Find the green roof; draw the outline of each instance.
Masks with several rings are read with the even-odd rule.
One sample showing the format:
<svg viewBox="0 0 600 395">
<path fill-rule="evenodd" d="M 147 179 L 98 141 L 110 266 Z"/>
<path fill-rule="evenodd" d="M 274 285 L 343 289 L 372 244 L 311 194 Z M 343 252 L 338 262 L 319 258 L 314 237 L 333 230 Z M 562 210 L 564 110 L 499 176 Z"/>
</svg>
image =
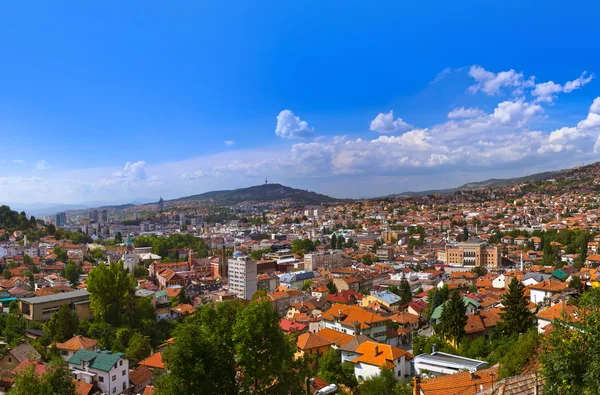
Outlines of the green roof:
<svg viewBox="0 0 600 395">
<path fill-rule="evenodd" d="M 83 349 L 79 349 L 68 361 L 69 364 L 80 365 L 84 362 L 89 362 L 89 367 L 91 368 L 109 372 L 118 361 L 123 357 L 124 353 L 114 353 L 114 354 L 107 350 L 96 352 Z"/>
<path fill-rule="evenodd" d="M 568 278 L 569 276 L 567 273 L 562 270 L 558 269 L 551 272 L 552 275 L 561 280 L 564 280 Z"/>
<path fill-rule="evenodd" d="M 438 320 L 439 320 L 445 304 L 449 302 L 448 300 L 441 305 L 435 308 L 433 313 L 432 314 L 431 319 Z M 480 303 L 468 297 L 464 296 L 462 298 L 464 304 L 468 307 L 469 304 L 471 304 L 478 308 L 480 307 Z"/>
</svg>

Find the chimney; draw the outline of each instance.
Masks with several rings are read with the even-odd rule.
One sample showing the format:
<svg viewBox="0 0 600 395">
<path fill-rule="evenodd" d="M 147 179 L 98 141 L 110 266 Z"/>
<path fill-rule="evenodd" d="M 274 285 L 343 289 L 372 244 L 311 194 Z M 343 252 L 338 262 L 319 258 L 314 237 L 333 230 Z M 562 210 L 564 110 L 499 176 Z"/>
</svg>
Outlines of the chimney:
<svg viewBox="0 0 600 395">
<path fill-rule="evenodd" d="M 381 353 L 379 353 L 379 348 L 377 344 L 375 347 L 375 356 L 377 356 Z"/>
<path fill-rule="evenodd" d="M 356 336 L 360 335 L 361 331 L 361 326 L 359 322 L 358 321 L 354 321 L 353 323 L 354 327 L 354 335 Z"/>
<path fill-rule="evenodd" d="M 432 354 L 435 354 L 436 350 L 436 344 L 435 342 L 432 346 Z"/>
</svg>

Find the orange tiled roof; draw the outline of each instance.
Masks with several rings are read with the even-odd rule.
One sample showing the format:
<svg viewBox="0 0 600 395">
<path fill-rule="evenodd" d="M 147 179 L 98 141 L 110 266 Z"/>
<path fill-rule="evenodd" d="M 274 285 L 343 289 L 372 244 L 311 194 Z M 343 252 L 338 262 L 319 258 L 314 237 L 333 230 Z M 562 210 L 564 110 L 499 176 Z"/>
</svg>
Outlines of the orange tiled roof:
<svg viewBox="0 0 600 395">
<path fill-rule="evenodd" d="M 580 311 L 577 307 L 564 302 L 560 302 L 546 309 L 539 312 L 536 316 L 537 317 L 548 321 L 552 321 L 556 319 L 560 318 L 563 312 L 572 317 L 573 317 Z"/>
<path fill-rule="evenodd" d="M 402 349 L 385 344 L 368 341 L 361 344 L 356 348 L 355 352 L 361 355 L 350 362 L 357 363 L 359 362 L 380 367 L 395 368 L 393 361 L 397 360 L 403 356 L 408 360 L 413 358 L 413 355 Z"/>
<path fill-rule="evenodd" d="M 321 337 L 331 341 L 339 347 L 344 345 L 352 340 L 353 336 L 328 328 L 323 328 L 316 334 Z"/>
<path fill-rule="evenodd" d="M 298 337 L 297 343 L 297 347 L 302 350 L 306 350 L 328 346 L 330 346 L 335 343 L 316 334 L 310 333 L 304 333 Z"/>
<path fill-rule="evenodd" d="M 335 304 L 327 311 L 322 314 L 322 318 L 328 321 L 332 321 L 338 318 L 345 326 L 353 326 L 355 322 L 359 323 L 362 328 L 369 328 L 374 323 L 384 322 L 390 319 L 376 313 L 370 312 L 367 310 L 358 306 L 339 304 Z"/>
<path fill-rule="evenodd" d="M 63 343 L 57 343 L 56 347 L 61 350 L 73 351 L 77 351 L 81 349 L 90 350 L 94 348 L 99 341 L 93 339 L 77 335 Z"/>
<path fill-rule="evenodd" d="M 165 365 L 163 361 L 162 354 L 159 352 L 157 352 L 143 360 L 138 363 L 139 365 L 146 366 L 152 368 L 164 369 Z"/>
<path fill-rule="evenodd" d="M 494 381 L 498 382 L 498 368 L 491 368 L 489 369 L 477 371 L 472 374 L 469 372 L 462 372 L 450 375 L 427 379 L 422 380 L 418 385 L 422 394 L 427 395 L 474 395 L 482 388 L 484 389 L 490 387 Z"/>
</svg>

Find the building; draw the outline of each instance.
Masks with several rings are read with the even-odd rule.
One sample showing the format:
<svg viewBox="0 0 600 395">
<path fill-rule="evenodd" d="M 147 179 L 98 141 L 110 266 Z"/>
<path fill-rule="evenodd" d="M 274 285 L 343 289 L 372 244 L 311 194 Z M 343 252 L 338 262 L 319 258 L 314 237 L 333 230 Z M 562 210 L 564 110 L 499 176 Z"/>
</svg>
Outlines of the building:
<svg viewBox="0 0 600 395">
<path fill-rule="evenodd" d="M 62 343 L 56 343 L 56 347 L 59 351 L 63 359 L 67 361 L 78 351 L 82 349 L 90 351 L 97 351 L 97 345 L 98 341 L 93 339 L 78 335 Z"/>
<path fill-rule="evenodd" d="M 67 220 L 66 213 L 62 212 L 55 214 L 55 225 L 58 227 L 62 227 L 66 225 Z"/>
<path fill-rule="evenodd" d="M 108 223 L 108 213 L 106 209 L 103 209 L 102 212 L 101 216 L 101 220 L 102 224 L 104 224 Z"/>
<path fill-rule="evenodd" d="M 257 291 L 257 284 L 258 280 L 257 275 L 257 261 L 248 259 L 242 256 L 238 256 L 237 258 L 232 258 L 228 260 L 228 277 L 229 291 L 236 295 L 239 298 L 249 300 L 251 299 L 253 294 Z"/>
<path fill-rule="evenodd" d="M 71 292 L 59 293 L 43 296 L 28 298 L 23 298 L 19 300 L 20 311 L 24 318 L 34 321 L 43 322 L 49 320 L 54 312 L 55 312 L 64 304 L 68 304 L 76 313 L 80 320 L 86 320 L 92 318 L 92 314 L 90 306 L 90 293 L 84 289 Z"/>
<path fill-rule="evenodd" d="M 334 268 L 342 266 L 343 261 L 342 250 L 331 250 L 327 251 L 316 252 L 304 255 L 304 269 L 308 271 L 316 270 L 319 268 Z"/>
<path fill-rule="evenodd" d="M 13 348 L 9 348 L 0 359 L 0 373 L 1 377 L 10 377 L 13 370 L 22 362 L 27 359 L 34 360 L 41 360 L 41 355 L 27 342 L 23 341 L 17 346 Z"/>
<path fill-rule="evenodd" d="M 164 208 L 164 201 L 162 197 L 160 197 L 158 204 L 158 209 L 160 213 L 162 213 Z"/>
<path fill-rule="evenodd" d="M 428 376 L 436 376 L 453 374 L 465 371 L 472 372 L 484 369 L 488 367 L 488 362 L 477 360 L 446 353 L 433 351 L 431 354 L 423 354 L 419 355 L 414 358 L 414 364 L 415 374 L 419 375 L 426 372 Z"/>
<path fill-rule="evenodd" d="M 413 355 L 402 349 L 392 346 L 371 341 L 366 341 L 358 346 L 354 352 L 360 355 L 349 362 L 354 364 L 355 375 L 357 380 L 366 379 L 380 374 L 382 368 L 392 369 L 397 380 L 404 380 L 412 374 L 412 369 L 410 361 L 413 359 Z"/>
<path fill-rule="evenodd" d="M 459 243 L 455 245 L 446 245 L 445 260 L 446 264 L 453 266 L 470 266 L 493 267 L 499 267 L 501 264 L 501 246 L 493 246 L 478 238 L 474 238 L 466 242 Z"/>
<path fill-rule="evenodd" d="M 99 211 L 97 210 L 91 210 L 89 213 L 89 219 L 94 222 L 98 223 L 99 221 Z"/>
<path fill-rule="evenodd" d="M 325 327 L 346 334 L 353 335 L 363 334 L 372 338 L 378 341 L 386 341 L 386 335 L 387 325 L 390 321 L 389 318 L 370 311 L 358 306 L 351 306 L 340 304 L 334 304 L 329 310 L 322 313 L 322 320 Z"/>
<path fill-rule="evenodd" d="M 126 391 L 129 386 L 129 361 L 125 358 L 123 353 L 112 353 L 107 350 L 98 352 L 80 349 L 67 361 L 68 365 L 72 372 L 76 380 L 91 384 L 95 384 L 104 393 L 112 395 Z"/>
</svg>

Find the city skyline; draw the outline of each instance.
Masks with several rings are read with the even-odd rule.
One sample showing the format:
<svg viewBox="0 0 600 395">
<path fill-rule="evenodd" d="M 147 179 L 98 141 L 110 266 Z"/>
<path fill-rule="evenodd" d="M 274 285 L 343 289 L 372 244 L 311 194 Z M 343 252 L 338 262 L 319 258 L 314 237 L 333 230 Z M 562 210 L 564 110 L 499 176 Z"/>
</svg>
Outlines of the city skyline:
<svg viewBox="0 0 600 395">
<path fill-rule="evenodd" d="M 31 10 L 17 4 L 5 7 L 0 30 L 6 59 L 0 67 L 0 133 L 4 150 L 0 162 L 0 202 L 81 204 L 98 205 L 169 199 L 215 190 L 232 189 L 271 182 L 342 198 L 376 197 L 398 192 L 448 188 L 491 178 L 509 178 L 592 163 L 600 159 L 600 91 L 598 87 L 599 57 L 594 52 L 593 3 L 585 3 L 590 12 L 582 13 L 575 6 L 566 10 L 557 1 L 545 5 L 547 20 L 560 18 L 563 29 L 546 29 L 537 9 L 521 7 L 519 13 L 511 12 L 512 1 L 499 10 L 492 5 L 465 2 L 439 4 L 426 12 L 415 6 L 385 2 L 377 6 L 357 3 L 352 7 L 307 3 L 301 8 L 285 3 L 272 10 L 269 3 L 189 6 L 178 4 L 168 9 L 150 3 L 143 9 L 109 2 L 101 9 L 86 4 L 63 9 L 39 4 Z M 23 30 L 24 17 L 36 29 Z"/>
</svg>

